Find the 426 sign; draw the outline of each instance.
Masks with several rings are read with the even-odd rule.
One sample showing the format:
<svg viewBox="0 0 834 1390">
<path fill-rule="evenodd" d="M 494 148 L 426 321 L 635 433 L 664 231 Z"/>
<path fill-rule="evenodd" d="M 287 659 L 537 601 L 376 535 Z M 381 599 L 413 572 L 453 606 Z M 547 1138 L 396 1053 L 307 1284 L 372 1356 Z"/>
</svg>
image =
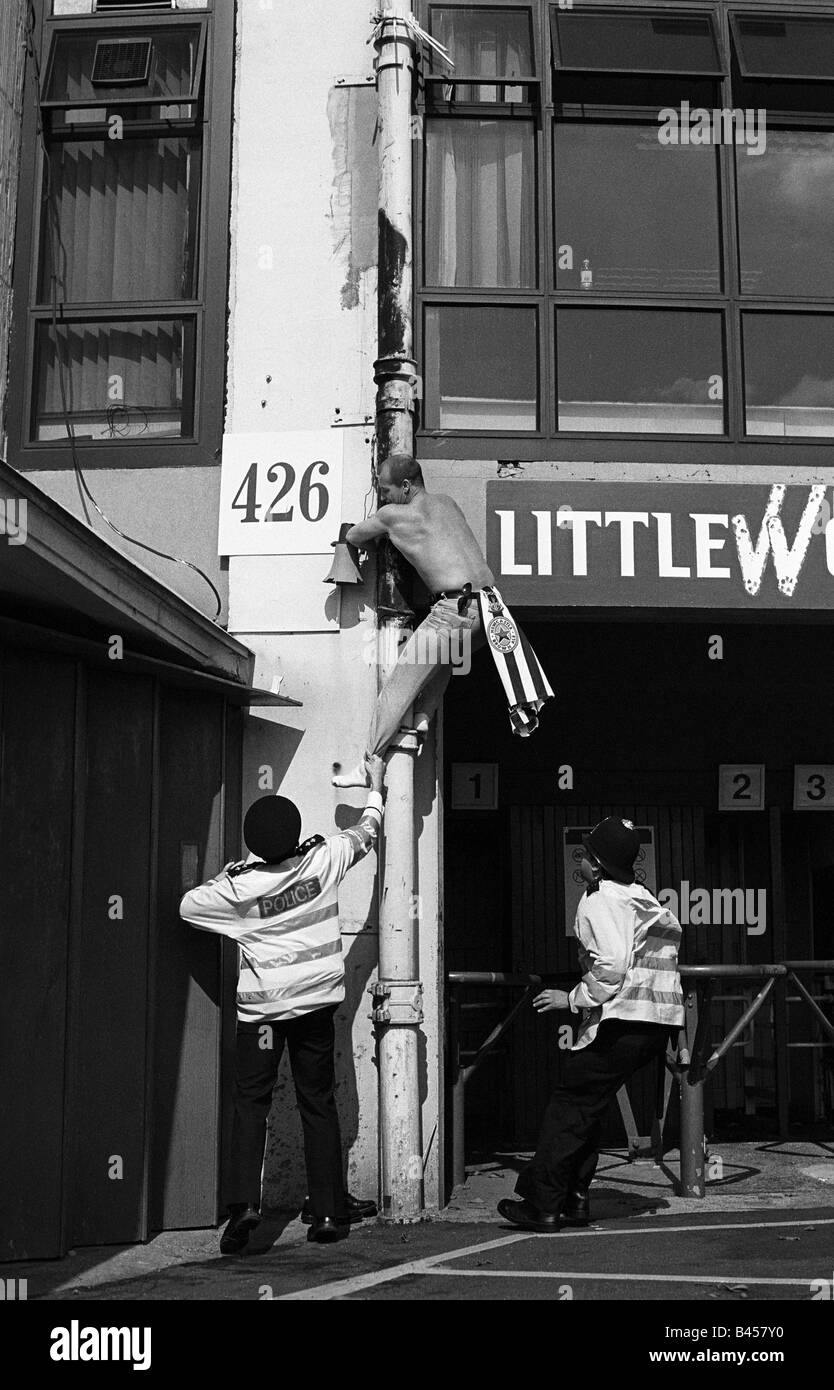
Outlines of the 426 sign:
<svg viewBox="0 0 834 1390">
<path fill-rule="evenodd" d="M 338 430 L 226 435 L 223 445 L 218 554 L 223 555 L 245 555 L 328 554 L 338 533 L 341 516 L 343 456 L 343 436 Z"/>
</svg>

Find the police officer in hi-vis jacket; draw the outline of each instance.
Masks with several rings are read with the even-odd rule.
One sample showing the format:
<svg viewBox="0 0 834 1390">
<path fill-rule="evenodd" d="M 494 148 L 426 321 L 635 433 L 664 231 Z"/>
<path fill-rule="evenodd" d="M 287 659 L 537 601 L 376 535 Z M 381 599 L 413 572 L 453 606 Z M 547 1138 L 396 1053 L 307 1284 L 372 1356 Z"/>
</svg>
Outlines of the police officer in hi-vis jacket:
<svg viewBox="0 0 834 1390">
<path fill-rule="evenodd" d="M 515 1225 L 538 1232 L 556 1233 L 565 1225 L 587 1225 L 590 1218 L 588 1190 L 597 1165 L 600 1129 L 608 1104 L 628 1078 L 645 1065 L 663 1057 L 671 1033 L 683 1025 L 685 1012 L 677 959 L 682 930 L 677 920 L 645 887 L 634 881 L 633 867 L 641 842 L 632 822 L 608 816 L 582 839 L 587 853 L 580 866 L 587 889 L 580 902 L 574 926 L 583 978 L 570 993 L 554 989 L 543 990 L 532 1002 L 539 1013 L 569 1009 L 582 1015 L 578 1039 L 565 1057 L 562 1079 L 547 1106 L 535 1154 L 519 1175 L 515 1189 L 522 1201 L 506 1198 L 497 1204 L 499 1213 Z"/>
<path fill-rule="evenodd" d="M 345 994 L 337 889 L 344 876 L 376 843 L 382 818 L 384 762 L 374 757 L 370 765 L 371 788 L 360 822 L 347 831 L 324 838 L 316 835 L 300 846 L 301 817 L 294 803 L 280 796 L 265 796 L 251 805 L 244 820 L 244 837 L 251 861 L 226 867 L 216 878 L 184 895 L 180 907 L 181 918 L 192 926 L 231 937 L 239 947 L 235 1092 L 228 1198 L 230 1218 L 219 1243 L 222 1255 L 240 1253 L 260 1219 L 261 1178 L 272 1093 L 285 1043 L 288 1048 L 303 1132 L 309 1195 L 301 1217 L 309 1222 L 308 1239 L 322 1243 L 345 1237 L 352 1222 L 377 1214 L 375 1203 L 359 1201 L 344 1190 L 340 1128 L 334 1094 L 334 1015 Z"/>
</svg>

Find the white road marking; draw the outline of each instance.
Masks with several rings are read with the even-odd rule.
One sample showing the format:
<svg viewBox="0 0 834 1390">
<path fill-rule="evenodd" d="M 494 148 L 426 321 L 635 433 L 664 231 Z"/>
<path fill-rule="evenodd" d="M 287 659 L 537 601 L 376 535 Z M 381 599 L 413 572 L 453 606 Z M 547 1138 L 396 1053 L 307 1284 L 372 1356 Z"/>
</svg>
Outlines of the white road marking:
<svg viewBox="0 0 834 1390">
<path fill-rule="evenodd" d="M 529 1239 L 540 1239 L 555 1242 L 599 1236 L 615 1236 L 645 1234 L 723 1232 L 735 1230 L 834 1225 L 834 1218 L 676 1226 L 647 1226 L 616 1230 L 596 1229 L 564 1231 L 556 1235 L 531 1232 L 521 1232 L 476 1245 L 445 1252 L 370 1273 L 328 1283 L 280 1296 L 274 1301 L 323 1300 L 340 1297 L 412 1274 L 433 1272 L 446 1274 L 477 1275 L 485 1271 L 462 1271 L 435 1268 L 454 1259 L 460 1259 Z M 561 1276 L 509 1271 L 500 1277 L 563 1277 L 609 1279 L 671 1279 L 680 1282 L 702 1282 L 720 1284 L 722 1279 L 696 1276 L 648 1275 L 585 1275 Z M 808 1285 L 809 1280 L 783 1281 L 763 1279 L 757 1282 L 772 1284 L 783 1282 Z M 494 1278 L 501 1272 L 490 1272 Z"/>
<path fill-rule="evenodd" d="M 702 1276 L 667 1274 L 602 1273 L 578 1272 L 509 1270 L 461 1270 L 443 1267 L 434 1267 L 427 1273 L 459 1278 L 468 1277 L 480 1278 L 581 1280 L 650 1282 L 711 1284 L 716 1286 L 731 1285 L 748 1285 L 799 1286 L 809 1288 L 812 1280 L 808 1278 L 774 1278 L 712 1275 Z"/>
<path fill-rule="evenodd" d="M 751 1230 L 778 1227 L 790 1227 L 834 1225 L 834 1218 L 819 1218 L 814 1219 L 756 1222 L 722 1223 L 676 1226 L 647 1226 L 613 1230 L 604 1228 L 561 1231 L 556 1235 L 551 1234 L 531 1232 L 529 1238 L 563 1242 L 567 1239 L 601 1236 L 611 1237 L 638 1234 L 699 1233 L 710 1231 Z"/>
<path fill-rule="evenodd" d="M 444 1252 L 377 1271 L 340 1280 L 279 1296 L 275 1301 L 310 1300 L 325 1300 L 343 1296 L 367 1288 L 399 1279 L 410 1274 L 430 1271 L 435 1264 L 452 1259 L 477 1254 L 529 1239 L 529 1233 L 519 1233 L 492 1240 L 477 1245 Z"/>
</svg>

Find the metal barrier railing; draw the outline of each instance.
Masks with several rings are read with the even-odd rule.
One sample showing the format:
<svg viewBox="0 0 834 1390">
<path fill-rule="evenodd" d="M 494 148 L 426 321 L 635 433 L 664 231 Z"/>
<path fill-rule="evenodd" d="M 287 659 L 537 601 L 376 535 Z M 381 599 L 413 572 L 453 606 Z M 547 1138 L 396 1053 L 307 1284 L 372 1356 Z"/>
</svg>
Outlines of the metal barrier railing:
<svg viewBox="0 0 834 1390">
<path fill-rule="evenodd" d="M 834 996 L 814 996 L 798 976 L 834 973 L 834 960 L 754 965 L 681 965 L 685 1015 L 676 1050 L 666 1058 L 665 1082 L 659 1089 L 651 1136 L 638 1136 L 625 1087 L 617 1096 L 629 1142 L 629 1161 L 651 1150 L 658 1161 L 662 1158 L 663 1144 L 662 1134 L 673 1078 L 678 1081 L 680 1102 L 680 1166 L 679 1195 L 702 1199 L 706 1193 L 704 1113 L 704 1086 L 707 1079 L 737 1041 L 770 996 L 774 994 L 774 1043 L 777 1054 L 776 1087 L 777 1122 L 781 1138 L 787 1135 L 788 1099 L 787 1051 L 792 1046 L 825 1046 L 834 1043 L 834 1025 L 819 1005 L 831 1001 Z M 449 990 L 449 1049 L 452 1071 L 452 1125 L 453 1181 L 456 1186 L 465 1181 L 465 1092 L 468 1081 L 504 1035 L 537 988 L 576 981 L 576 972 L 529 974 L 494 972 L 452 972 L 447 975 Z M 461 989 L 467 987 L 523 988 L 523 993 L 464 1066 L 461 1048 Z M 722 997 L 715 993 L 715 984 L 726 979 L 763 981 L 755 997 L 718 1045 L 710 1043 L 711 1006 Z M 830 1043 L 791 1043 L 788 1038 L 786 1005 L 788 1001 L 806 1003 Z M 787 996 L 789 984 L 799 991 L 797 996 Z"/>
</svg>

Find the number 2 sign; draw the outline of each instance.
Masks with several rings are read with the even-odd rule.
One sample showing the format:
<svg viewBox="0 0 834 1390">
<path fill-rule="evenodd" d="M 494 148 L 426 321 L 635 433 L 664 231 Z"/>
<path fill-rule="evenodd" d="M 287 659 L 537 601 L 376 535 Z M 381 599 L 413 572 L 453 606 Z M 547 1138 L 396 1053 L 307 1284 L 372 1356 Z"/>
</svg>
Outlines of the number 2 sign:
<svg viewBox="0 0 834 1390">
<path fill-rule="evenodd" d="M 232 434 L 224 436 L 222 462 L 218 554 L 225 555 L 327 554 L 338 534 L 341 517 L 342 474 L 344 437 L 340 431 L 326 430 L 255 434 Z"/>
<path fill-rule="evenodd" d="M 719 769 L 719 787 L 718 810 L 723 811 L 755 811 L 764 809 L 764 795 L 765 773 L 764 765 L 721 765 Z"/>
</svg>

